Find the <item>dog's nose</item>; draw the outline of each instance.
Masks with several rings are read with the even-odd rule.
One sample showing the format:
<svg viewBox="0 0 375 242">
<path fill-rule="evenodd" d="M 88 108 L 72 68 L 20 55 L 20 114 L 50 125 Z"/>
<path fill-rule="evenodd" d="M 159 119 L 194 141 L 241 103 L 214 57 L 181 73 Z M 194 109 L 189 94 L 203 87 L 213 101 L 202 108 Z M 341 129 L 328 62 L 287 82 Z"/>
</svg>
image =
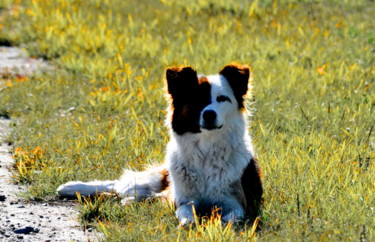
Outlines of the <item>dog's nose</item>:
<svg viewBox="0 0 375 242">
<path fill-rule="evenodd" d="M 215 122 L 216 118 L 216 116 L 217 116 L 215 111 L 211 110 L 206 110 L 205 112 L 204 110 L 203 116 L 203 120 L 208 124 L 213 124 Z"/>
</svg>

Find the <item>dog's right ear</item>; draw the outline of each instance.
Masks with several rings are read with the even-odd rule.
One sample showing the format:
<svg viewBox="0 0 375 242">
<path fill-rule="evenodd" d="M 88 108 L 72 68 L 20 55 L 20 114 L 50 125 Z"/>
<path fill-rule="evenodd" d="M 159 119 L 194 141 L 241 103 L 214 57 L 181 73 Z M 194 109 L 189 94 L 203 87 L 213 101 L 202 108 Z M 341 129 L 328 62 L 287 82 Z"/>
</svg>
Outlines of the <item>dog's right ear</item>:
<svg viewBox="0 0 375 242">
<path fill-rule="evenodd" d="M 166 76 L 169 94 L 171 94 L 173 99 L 182 97 L 186 97 L 187 95 L 191 95 L 192 91 L 198 86 L 198 79 L 197 74 L 195 70 L 189 66 L 184 66 L 186 67 L 169 67 L 166 71 Z"/>
</svg>

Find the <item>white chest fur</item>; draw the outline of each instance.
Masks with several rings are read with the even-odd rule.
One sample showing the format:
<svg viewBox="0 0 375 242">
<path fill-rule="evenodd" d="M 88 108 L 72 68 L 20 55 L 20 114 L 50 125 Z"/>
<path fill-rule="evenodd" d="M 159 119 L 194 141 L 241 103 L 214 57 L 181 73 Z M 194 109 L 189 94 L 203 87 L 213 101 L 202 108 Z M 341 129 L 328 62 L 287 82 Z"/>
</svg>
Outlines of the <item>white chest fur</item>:
<svg viewBox="0 0 375 242">
<path fill-rule="evenodd" d="M 181 135 L 183 136 L 173 135 L 168 146 L 167 154 L 168 168 L 170 172 L 173 186 L 172 193 L 177 202 L 187 200 L 198 200 L 202 198 L 214 200 L 220 199 L 224 194 L 230 191 L 229 187 L 241 178 L 243 171 L 250 161 L 253 153 L 250 138 L 245 130 L 238 129 L 238 127 L 247 127 L 244 124 L 240 125 L 232 125 L 237 128 L 226 127 L 221 130 L 213 132 L 209 131 L 205 131 L 202 133 Z M 241 118 L 238 122 L 244 122 Z"/>
</svg>

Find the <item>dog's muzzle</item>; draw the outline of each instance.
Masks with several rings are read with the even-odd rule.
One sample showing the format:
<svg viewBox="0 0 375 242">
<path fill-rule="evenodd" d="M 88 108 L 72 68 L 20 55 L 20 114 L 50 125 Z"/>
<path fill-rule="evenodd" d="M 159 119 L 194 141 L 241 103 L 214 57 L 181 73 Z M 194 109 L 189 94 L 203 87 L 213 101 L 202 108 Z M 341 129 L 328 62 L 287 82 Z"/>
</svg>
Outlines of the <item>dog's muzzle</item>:
<svg viewBox="0 0 375 242">
<path fill-rule="evenodd" d="M 203 112 L 202 117 L 202 122 L 203 120 L 201 127 L 204 129 L 211 130 L 215 129 L 219 129 L 223 126 L 222 125 L 218 126 L 217 123 L 217 115 L 215 111 L 213 110 L 207 110 Z"/>
</svg>

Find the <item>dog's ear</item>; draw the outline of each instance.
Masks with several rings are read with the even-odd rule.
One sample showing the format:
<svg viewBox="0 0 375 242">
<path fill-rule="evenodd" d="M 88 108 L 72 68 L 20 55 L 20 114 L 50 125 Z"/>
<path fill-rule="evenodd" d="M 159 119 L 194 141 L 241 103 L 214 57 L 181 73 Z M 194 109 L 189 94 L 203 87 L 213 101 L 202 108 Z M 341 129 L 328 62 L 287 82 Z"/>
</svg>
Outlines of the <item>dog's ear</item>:
<svg viewBox="0 0 375 242">
<path fill-rule="evenodd" d="M 243 107 L 243 96 L 247 93 L 250 75 L 250 68 L 246 65 L 233 64 L 229 64 L 225 66 L 224 66 L 219 73 L 226 78 L 230 85 L 238 102 L 239 107 Z"/>
<path fill-rule="evenodd" d="M 246 65 L 230 64 L 225 66 L 224 66 L 220 72 L 220 74 L 224 76 L 227 80 L 231 86 L 236 96 L 238 96 L 236 95 L 242 96 L 246 94 L 248 89 L 248 85 L 250 74 L 250 68 Z"/>
<path fill-rule="evenodd" d="M 166 76 L 168 88 L 168 92 L 172 95 L 173 99 L 177 98 L 181 98 L 191 94 L 194 89 L 198 86 L 198 79 L 197 74 L 195 70 L 189 66 L 184 66 L 186 67 L 171 67 L 166 70 Z"/>
</svg>

